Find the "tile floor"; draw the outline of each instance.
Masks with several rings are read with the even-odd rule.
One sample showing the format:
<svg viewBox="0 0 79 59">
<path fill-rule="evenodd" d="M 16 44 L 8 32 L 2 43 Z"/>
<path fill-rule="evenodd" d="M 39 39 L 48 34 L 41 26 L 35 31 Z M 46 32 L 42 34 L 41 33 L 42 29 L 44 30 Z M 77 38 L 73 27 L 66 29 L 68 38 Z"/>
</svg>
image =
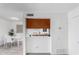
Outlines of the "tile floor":
<svg viewBox="0 0 79 59">
<path fill-rule="evenodd" d="M 18 47 L 17 46 L 10 48 L 0 48 L 0 55 L 22 55 L 23 53 L 23 49 L 22 45 Z"/>
</svg>

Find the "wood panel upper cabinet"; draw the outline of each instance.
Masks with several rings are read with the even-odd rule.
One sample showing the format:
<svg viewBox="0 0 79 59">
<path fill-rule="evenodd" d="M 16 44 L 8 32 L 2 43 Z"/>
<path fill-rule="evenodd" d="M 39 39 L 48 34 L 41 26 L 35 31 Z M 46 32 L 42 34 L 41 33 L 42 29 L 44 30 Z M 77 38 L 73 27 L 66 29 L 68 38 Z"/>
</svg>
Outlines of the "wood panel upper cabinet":
<svg viewBox="0 0 79 59">
<path fill-rule="evenodd" d="M 31 18 L 27 18 L 26 21 L 26 28 L 30 28 L 37 29 L 42 29 L 40 28 L 47 29 L 48 28 L 49 30 L 50 26 L 50 19 L 43 19 Z"/>
</svg>

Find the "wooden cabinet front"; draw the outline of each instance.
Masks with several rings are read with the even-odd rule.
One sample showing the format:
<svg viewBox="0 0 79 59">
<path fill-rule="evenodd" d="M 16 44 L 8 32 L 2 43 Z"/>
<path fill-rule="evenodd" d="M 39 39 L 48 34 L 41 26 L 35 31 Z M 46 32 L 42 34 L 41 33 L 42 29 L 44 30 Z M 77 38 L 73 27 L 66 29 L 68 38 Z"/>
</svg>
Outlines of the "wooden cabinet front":
<svg viewBox="0 0 79 59">
<path fill-rule="evenodd" d="M 48 28 L 49 30 L 50 26 L 50 19 L 43 19 L 31 18 L 27 18 L 26 21 L 26 28 L 27 28 L 40 29 L 42 28 L 47 29 Z"/>
</svg>

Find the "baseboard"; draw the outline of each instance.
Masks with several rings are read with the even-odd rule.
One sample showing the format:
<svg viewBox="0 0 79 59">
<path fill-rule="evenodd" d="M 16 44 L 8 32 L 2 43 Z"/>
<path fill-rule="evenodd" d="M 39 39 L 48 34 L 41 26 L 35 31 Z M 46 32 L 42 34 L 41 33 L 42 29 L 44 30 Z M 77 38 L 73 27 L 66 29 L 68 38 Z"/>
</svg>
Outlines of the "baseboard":
<svg viewBox="0 0 79 59">
<path fill-rule="evenodd" d="M 50 55 L 50 53 L 26 53 L 26 55 Z"/>
</svg>

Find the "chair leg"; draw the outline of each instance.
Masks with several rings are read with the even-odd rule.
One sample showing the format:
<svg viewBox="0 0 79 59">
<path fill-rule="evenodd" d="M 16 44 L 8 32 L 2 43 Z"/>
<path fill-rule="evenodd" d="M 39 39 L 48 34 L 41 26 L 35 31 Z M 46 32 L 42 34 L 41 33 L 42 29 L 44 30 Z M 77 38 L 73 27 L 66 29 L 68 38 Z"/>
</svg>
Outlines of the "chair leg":
<svg viewBox="0 0 79 59">
<path fill-rule="evenodd" d="M 12 43 L 10 41 L 9 45 L 11 49 L 12 47 Z"/>
<path fill-rule="evenodd" d="M 19 49 L 19 41 L 17 41 L 17 46 Z"/>
<path fill-rule="evenodd" d="M 7 43 L 5 43 L 4 46 L 4 48 L 7 48 Z"/>
</svg>

